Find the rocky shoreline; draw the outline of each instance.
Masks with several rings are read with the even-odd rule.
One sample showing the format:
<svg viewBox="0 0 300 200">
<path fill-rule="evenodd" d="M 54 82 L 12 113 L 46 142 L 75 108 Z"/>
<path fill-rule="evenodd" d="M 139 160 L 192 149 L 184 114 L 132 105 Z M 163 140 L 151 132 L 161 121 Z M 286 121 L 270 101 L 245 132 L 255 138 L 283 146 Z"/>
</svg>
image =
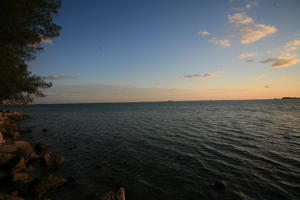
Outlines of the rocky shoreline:
<svg viewBox="0 0 300 200">
<path fill-rule="evenodd" d="M 51 170 L 60 166 L 64 161 L 64 157 L 50 152 L 46 152 L 48 145 L 46 144 L 36 144 L 34 149 L 29 141 L 17 141 L 17 137 L 23 134 L 30 134 L 31 130 L 30 128 L 22 128 L 16 123 L 21 120 L 25 120 L 29 117 L 19 112 L 0 111 L 0 200 L 25 200 L 46 199 L 47 194 L 53 192 L 58 188 L 64 187 L 71 183 L 76 182 L 76 180 L 72 177 L 58 177 L 51 174 Z M 125 187 L 121 187 L 116 191 L 111 191 L 105 194 L 99 196 L 95 195 L 95 200 L 125 200 Z M 42 168 L 47 171 L 46 176 L 36 172 Z"/>
</svg>

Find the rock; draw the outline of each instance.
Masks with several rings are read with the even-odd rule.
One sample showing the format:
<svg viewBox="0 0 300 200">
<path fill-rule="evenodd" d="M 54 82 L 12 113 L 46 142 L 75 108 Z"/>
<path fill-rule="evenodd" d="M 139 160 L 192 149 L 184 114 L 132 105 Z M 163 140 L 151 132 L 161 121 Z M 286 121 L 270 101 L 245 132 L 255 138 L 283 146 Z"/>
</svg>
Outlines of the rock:
<svg viewBox="0 0 300 200">
<path fill-rule="evenodd" d="M 5 140 L 1 131 L 0 132 L 0 145 L 6 142 L 5 141 Z"/>
<path fill-rule="evenodd" d="M 48 148 L 48 145 L 46 144 L 41 144 L 39 143 L 35 145 L 35 151 L 40 152 L 41 152 Z"/>
<path fill-rule="evenodd" d="M 117 195 L 118 199 L 121 200 L 125 200 L 125 189 L 126 188 L 122 187 L 118 190 Z"/>
<path fill-rule="evenodd" d="M 18 151 L 18 147 L 14 144 L 1 144 L 0 147 L 0 153 L 11 153 L 16 152 Z"/>
<path fill-rule="evenodd" d="M 30 143 L 26 141 L 16 141 L 15 144 L 17 147 L 20 152 L 21 150 L 21 152 L 24 157 L 26 162 L 30 160 L 31 159 L 37 158 L 38 157 L 35 152 L 34 152 Z"/>
<path fill-rule="evenodd" d="M 64 157 L 63 156 L 59 156 L 54 154 L 51 152 L 47 152 L 41 159 L 41 166 L 45 166 L 48 167 L 52 166 L 56 166 L 64 161 Z"/>
<path fill-rule="evenodd" d="M 51 175 L 46 178 L 47 179 L 40 180 L 36 180 L 31 184 L 30 189 L 33 194 L 33 196 L 41 196 L 47 192 L 55 189 L 64 185 L 67 181 L 67 180 L 63 178 L 57 177 Z"/>
<path fill-rule="evenodd" d="M 19 182 L 26 183 L 30 181 L 30 177 L 28 173 L 20 172 L 22 173 L 17 173 L 12 176 L 12 181 L 17 182 Z"/>
<path fill-rule="evenodd" d="M 15 155 L 11 153 L 0 153 L 0 167 L 7 164 Z"/>
<path fill-rule="evenodd" d="M 125 200 L 125 189 L 126 188 L 122 187 L 116 192 L 111 191 L 105 194 L 98 199 L 100 200 Z"/>
<path fill-rule="evenodd" d="M 10 133 L 10 138 L 15 139 L 22 134 L 18 131 L 13 131 L 11 132 Z"/>
<path fill-rule="evenodd" d="M 221 179 L 220 179 L 216 180 L 216 181 L 214 185 L 216 189 L 223 189 L 223 190 L 227 188 L 227 185 L 225 181 Z"/>
<path fill-rule="evenodd" d="M 26 199 L 17 196 L 5 194 L 4 193 L 0 193 L 0 200 L 24 200 Z"/>
<path fill-rule="evenodd" d="M 1 154 L 5 153 L 9 153 L 15 155 L 21 155 L 25 158 L 25 162 L 26 162 L 31 159 L 36 158 L 38 157 L 33 150 L 31 145 L 29 142 L 23 141 L 16 141 L 16 142 L 9 144 L 8 143 L 0 145 L 0 165 L 1 163 L 1 159 L 3 155 Z"/>
<path fill-rule="evenodd" d="M 24 171 L 27 172 L 29 172 L 33 170 L 33 166 L 30 164 L 28 164 L 25 169 Z"/>
<path fill-rule="evenodd" d="M 6 112 L 4 115 L 4 117 L 7 117 L 8 119 L 17 121 L 20 120 L 24 120 L 28 118 L 28 116 L 18 112 Z"/>
</svg>

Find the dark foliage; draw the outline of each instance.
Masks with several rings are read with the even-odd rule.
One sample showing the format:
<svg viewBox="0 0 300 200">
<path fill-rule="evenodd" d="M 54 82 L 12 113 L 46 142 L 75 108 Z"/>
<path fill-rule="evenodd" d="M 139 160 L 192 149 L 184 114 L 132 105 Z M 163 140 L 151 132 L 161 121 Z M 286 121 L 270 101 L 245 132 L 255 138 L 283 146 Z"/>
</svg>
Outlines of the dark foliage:
<svg viewBox="0 0 300 200">
<path fill-rule="evenodd" d="M 53 17 L 58 11 L 61 5 L 61 0 L 2 0 L 0 6 L 0 88 L 0 103 L 23 103 L 21 104 L 32 102 L 33 98 L 43 96 L 41 89 L 51 87 L 51 83 L 45 82 L 44 78 L 36 75 L 32 75 L 29 71 L 27 62 L 35 59 L 37 52 L 42 50 L 41 44 L 42 40 L 54 38 L 59 35 L 60 27 L 53 22 Z"/>
</svg>

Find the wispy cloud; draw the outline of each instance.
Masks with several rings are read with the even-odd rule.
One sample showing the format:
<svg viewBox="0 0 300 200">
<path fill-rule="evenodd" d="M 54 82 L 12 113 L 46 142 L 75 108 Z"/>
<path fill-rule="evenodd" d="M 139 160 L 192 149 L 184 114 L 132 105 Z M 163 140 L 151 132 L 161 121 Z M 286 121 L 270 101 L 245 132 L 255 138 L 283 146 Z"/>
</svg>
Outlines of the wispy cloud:
<svg viewBox="0 0 300 200">
<path fill-rule="evenodd" d="M 245 5 L 246 10 L 247 9 L 249 9 L 254 7 L 257 6 L 257 2 L 255 1 L 253 1 L 248 3 Z"/>
<path fill-rule="evenodd" d="M 45 78 L 49 80 L 53 80 L 68 79 L 75 79 L 78 77 L 74 76 L 62 76 L 56 75 L 52 75 Z"/>
<path fill-rule="evenodd" d="M 249 2 L 242 7 L 239 7 L 233 8 L 233 10 L 244 11 L 248 9 L 250 9 L 257 6 L 258 5 L 257 1 L 251 1 Z"/>
<path fill-rule="evenodd" d="M 262 24 L 256 24 L 253 19 L 246 14 L 247 13 L 241 12 L 243 13 L 237 13 L 233 15 L 229 15 L 228 18 L 230 23 L 233 24 L 236 29 L 240 32 L 241 38 L 240 42 L 243 44 L 247 44 L 255 42 L 267 36 L 276 32 L 277 32 L 277 28 L 275 26 L 271 26 Z"/>
<path fill-rule="evenodd" d="M 201 74 L 188 74 L 183 76 L 185 77 L 183 78 L 197 78 L 201 77 Z"/>
<path fill-rule="evenodd" d="M 244 58 L 257 56 L 257 54 L 253 53 L 244 53 L 240 54 L 237 58 L 240 59 L 244 59 Z"/>
<path fill-rule="evenodd" d="M 207 77 L 213 77 L 218 75 L 215 73 L 206 73 L 202 76 Z"/>
<path fill-rule="evenodd" d="M 294 51 L 300 48 L 300 40 L 295 40 L 288 42 L 285 46 L 285 50 L 288 51 Z"/>
<path fill-rule="evenodd" d="M 211 34 L 211 33 L 205 30 L 203 31 L 199 31 L 198 34 L 204 36 L 212 35 Z"/>
<path fill-rule="evenodd" d="M 230 47 L 231 45 L 230 41 L 226 39 L 223 39 L 213 38 L 209 40 L 210 42 L 216 44 L 217 45 L 225 48 L 226 47 Z"/>
<path fill-rule="evenodd" d="M 265 84 L 264 88 L 268 89 L 272 88 L 272 86 L 266 85 Z"/>
<path fill-rule="evenodd" d="M 250 63 L 254 62 L 254 60 L 252 59 L 248 59 L 250 60 L 245 60 L 245 62 Z"/>
<path fill-rule="evenodd" d="M 272 66 L 272 68 L 283 68 L 292 66 L 298 63 L 300 61 L 299 57 L 298 59 L 295 54 L 285 53 L 284 53 L 277 57 L 269 58 L 268 58 L 260 62 L 263 63 L 274 63 L 270 66 Z"/>
<path fill-rule="evenodd" d="M 247 16 L 247 14 L 243 12 L 241 13 L 237 13 L 233 15 L 229 15 L 228 18 L 230 23 L 237 24 L 247 24 L 254 23 L 253 19 L 251 17 Z"/>
</svg>

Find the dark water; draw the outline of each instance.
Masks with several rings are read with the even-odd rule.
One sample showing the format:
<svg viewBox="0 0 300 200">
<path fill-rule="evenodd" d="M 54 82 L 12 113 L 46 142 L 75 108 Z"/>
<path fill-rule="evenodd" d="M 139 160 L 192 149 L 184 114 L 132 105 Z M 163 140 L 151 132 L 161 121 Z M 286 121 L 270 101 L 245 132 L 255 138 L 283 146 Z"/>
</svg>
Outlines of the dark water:
<svg viewBox="0 0 300 200">
<path fill-rule="evenodd" d="M 265 100 L 261 101 L 211 101 L 189 102 L 135 103 L 105 104 L 41 105 L 11 107 L 8 109 L 28 113 L 32 118 L 22 123 L 27 126 L 33 126 L 33 132 L 24 137 L 34 143 L 46 143 L 52 146 L 49 150 L 65 156 L 66 160 L 59 170 L 51 172 L 58 175 L 72 175 L 78 178 L 78 185 L 61 189 L 52 195 L 52 199 L 90 199 L 89 195 L 109 191 L 117 185 L 122 184 L 126 185 L 128 199 L 250 199 L 300 199 L 300 100 Z M 228 189 L 224 191 L 216 191 L 213 186 L 216 178 L 223 178 L 228 184 Z M 50 130 L 44 133 L 40 130 L 45 127 Z"/>
</svg>

